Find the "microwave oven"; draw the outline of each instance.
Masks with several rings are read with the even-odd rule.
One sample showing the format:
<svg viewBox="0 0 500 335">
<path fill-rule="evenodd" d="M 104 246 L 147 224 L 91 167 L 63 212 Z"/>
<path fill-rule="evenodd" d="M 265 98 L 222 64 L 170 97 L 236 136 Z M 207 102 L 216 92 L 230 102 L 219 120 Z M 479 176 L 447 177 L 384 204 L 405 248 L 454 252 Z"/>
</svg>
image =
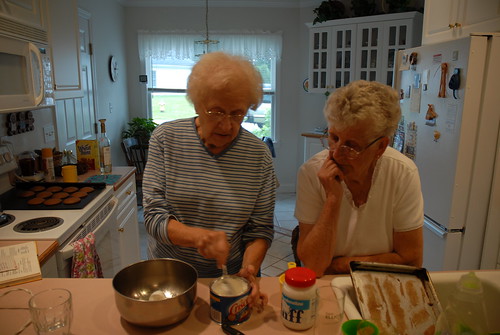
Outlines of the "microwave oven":
<svg viewBox="0 0 500 335">
<path fill-rule="evenodd" d="M 49 46 L 23 40 L 0 35 L 0 113 L 37 109 L 47 107 L 53 105 L 53 93 L 50 58 L 48 54 Z"/>
</svg>

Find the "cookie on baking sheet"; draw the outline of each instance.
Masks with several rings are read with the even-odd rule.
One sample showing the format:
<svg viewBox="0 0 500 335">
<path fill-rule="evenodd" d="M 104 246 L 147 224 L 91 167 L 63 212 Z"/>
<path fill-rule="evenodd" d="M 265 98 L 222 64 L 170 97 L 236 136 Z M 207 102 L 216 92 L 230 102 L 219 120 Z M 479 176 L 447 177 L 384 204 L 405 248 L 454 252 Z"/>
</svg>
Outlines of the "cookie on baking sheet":
<svg viewBox="0 0 500 335">
<path fill-rule="evenodd" d="M 32 205 L 38 205 L 42 204 L 45 200 L 44 198 L 40 198 L 34 197 L 36 198 L 29 199 L 27 202 L 27 204 Z"/>
<path fill-rule="evenodd" d="M 63 204 L 70 205 L 75 204 L 81 201 L 81 199 L 77 197 L 76 197 L 71 196 L 63 200 Z"/>
<path fill-rule="evenodd" d="M 46 189 L 46 191 L 50 192 L 55 193 L 62 191 L 63 188 L 59 186 L 51 186 Z"/>
<path fill-rule="evenodd" d="M 48 198 L 52 196 L 53 194 L 52 192 L 44 191 L 41 192 L 36 195 L 36 197 L 41 198 Z"/>
<path fill-rule="evenodd" d="M 36 192 L 44 191 L 45 189 L 45 187 L 40 185 L 36 185 L 38 186 L 34 186 L 29 190 Z"/>
<path fill-rule="evenodd" d="M 69 195 L 69 193 L 65 192 L 60 192 L 53 194 L 52 198 L 61 199 L 67 198 Z"/>
<path fill-rule="evenodd" d="M 90 193 L 94 191 L 95 189 L 93 187 L 85 186 L 87 187 L 82 187 L 80 190 L 81 192 Z"/>
<path fill-rule="evenodd" d="M 73 197 L 84 198 L 88 196 L 88 193 L 80 191 L 76 192 L 73 192 L 71 196 Z"/>
<path fill-rule="evenodd" d="M 70 186 L 68 187 L 66 187 L 62 190 L 65 192 L 69 193 L 73 193 L 77 191 L 78 191 L 78 187 Z"/>
<path fill-rule="evenodd" d="M 35 193 L 34 191 L 26 190 L 28 191 L 24 191 L 19 194 L 20 197 L 23 198 L 27 198 L 31 197 L 36 194 Z"/>
<path fill-rule="evenodd" d="M 54 198 L 50 198 L 48 199 L 43 202 L 45 206 L 46 205 L 50 206 L 59 204 L 63 201 L 60 199 Z"/>
</svg>

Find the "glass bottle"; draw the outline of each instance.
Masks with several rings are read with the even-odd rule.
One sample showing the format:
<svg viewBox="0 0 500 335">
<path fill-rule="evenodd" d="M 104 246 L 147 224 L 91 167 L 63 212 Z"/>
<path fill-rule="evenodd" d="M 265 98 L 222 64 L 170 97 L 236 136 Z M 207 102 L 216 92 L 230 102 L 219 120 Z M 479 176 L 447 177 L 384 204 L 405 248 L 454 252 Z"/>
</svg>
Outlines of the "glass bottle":
<svg viewBox="0 0 500 335">
<path fill-rule="evenodd" d="M 99 121 L 101 124 L 101 132 L 99 136 L 99 143 L 100 163 L 100 167 L 101 173 L 112 173 L 111 152 L 111 144 L 109 138 L 107 137 L 105 123 L 106 119 L 100 119 Z"/>
<path fill-rule="evenodd" d="M 46 182 L 51 182 L 55 181 L 55 173 L 53 159 L 53 153 L 52 148 L 42 148 L 42 156 L 43 168 Z"/>
</svg>

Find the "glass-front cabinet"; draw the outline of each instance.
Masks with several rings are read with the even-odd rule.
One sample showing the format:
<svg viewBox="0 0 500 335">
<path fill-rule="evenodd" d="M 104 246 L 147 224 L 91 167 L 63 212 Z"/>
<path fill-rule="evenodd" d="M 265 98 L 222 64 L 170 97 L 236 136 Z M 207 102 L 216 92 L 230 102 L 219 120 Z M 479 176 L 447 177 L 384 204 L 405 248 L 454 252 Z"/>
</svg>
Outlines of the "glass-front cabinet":
<svg viewBox="0 0 500 335">
<path fill-rule="evenodd" d="M 417 12 L 409 12 L 345 19 L 333 20 L 314 25 L 307 24 L 310 29 L 309 92 L 325 94 L 345 85 L 354 80 L 361 79 L 381 82 L 392 86 L 393 82 L 395 58 L 398 50 L 420 45 L 422 26 L 422 14 Z"/>
</svg>

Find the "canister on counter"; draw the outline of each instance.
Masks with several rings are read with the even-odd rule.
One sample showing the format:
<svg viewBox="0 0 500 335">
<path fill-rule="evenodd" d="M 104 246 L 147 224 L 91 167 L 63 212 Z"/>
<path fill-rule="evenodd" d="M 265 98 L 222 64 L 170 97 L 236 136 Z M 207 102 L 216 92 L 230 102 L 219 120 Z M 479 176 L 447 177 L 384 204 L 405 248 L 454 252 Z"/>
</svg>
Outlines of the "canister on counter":
<svg viewBox="0 0 500 335">
<path fill-rule="evenodd" d="M 313 327 L 316 316 L 316 275 L 313 270 L 303 267 L 289 268 L 285 273 L 285 283 L 283 284 L 282 295 L 281 313 L 282 323 L 288 328 L 296 330 L 303 330 Z"/>
<path fill-rule="evenodd" d="M 225 275 L 214 280 L 210 285 L 210 315 L 213 320 L 220 324 L 236 325 L 244 322 L 249 319 L 251 312 L 247 300 L 251 291 L 250 283 L 244 278 L 232 275 Z"/>
</svg>

